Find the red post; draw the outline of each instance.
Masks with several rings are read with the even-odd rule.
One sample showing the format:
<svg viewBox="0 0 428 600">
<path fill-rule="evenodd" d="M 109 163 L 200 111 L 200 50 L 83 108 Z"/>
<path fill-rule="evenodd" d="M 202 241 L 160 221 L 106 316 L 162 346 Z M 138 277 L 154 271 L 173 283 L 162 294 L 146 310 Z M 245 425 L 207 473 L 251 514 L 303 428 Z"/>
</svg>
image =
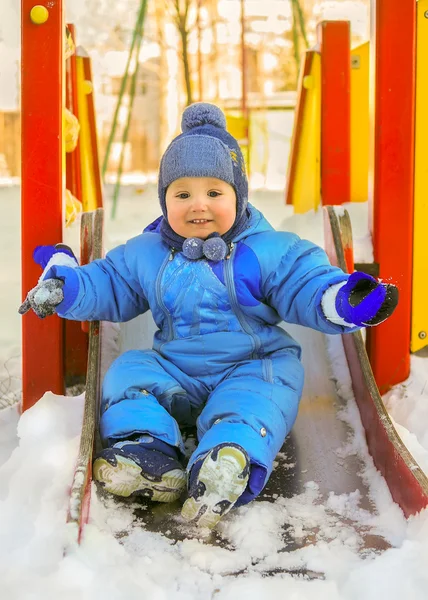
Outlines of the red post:
<svg viewBox="0 0 428 600">
<path fill-rule="evenodd" d="M 318 26 L 317 32 L 321 58 L 321 196 L 323 205 L 339 205 L 350 201 L 350 70 L 351 66 L 350 49 L 350 27 L 348 21 L 323 21 Z"/>
<path fill-rule="evenodd" d="M 62 0 L 51 2 L 47 0 L 39 1 L 37 13 L 30 13 L 36 4 L 31 0 L 22 0 L 21 6 L 22 46 L 22 86 L 21 90 L 22 128 L 22 280 L 23 297 L 36 284 L 40 275 L 40 268 L 32 261 L 32 252 L 37 245 L 59 243 L 62 239 L 63 161 L 62 119 L 63 93 L 63 40 L 64 28 Z M 61 394 L 64 392 L 63 375 L 63 322 L 56 316 L 41 320 L 31 312 L 22 317 L 23 385 L 23 411 L 31 406 L 48 390 Z"/>
<path fill-rule="evenodd" d="M 378 387 L 383 394 L 392 386 L 406 379 L 410 371 L 410 345 L 413 221 L 414 128 L 415 112 L 415 57 L 416 3 L 412 0 L 372 0 L 372 27 L 371 50 L 373 59 L 370 70 L 372 94 L 370 112 L 372 150 L 370 160 L 370 199 L 372 203 L 372 227 L 374 259 L 380 266 L 379 277 L 398 284 L 400 295 L 399 304 L 393 316 L 378 327 L 369 330 L 367 349 Z"/>
</svg>

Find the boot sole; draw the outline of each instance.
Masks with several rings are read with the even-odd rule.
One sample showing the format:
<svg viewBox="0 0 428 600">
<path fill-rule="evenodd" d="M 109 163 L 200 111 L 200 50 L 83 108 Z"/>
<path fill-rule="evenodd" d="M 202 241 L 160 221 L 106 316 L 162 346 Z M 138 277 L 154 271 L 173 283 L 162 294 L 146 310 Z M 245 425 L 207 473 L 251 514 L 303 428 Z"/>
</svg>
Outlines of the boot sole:
<svg viewBox="0 0 428 600">
<path fill-rule="evenodd" d="M 161 481 L 153 481 L 144 477 L 140 467 L 131 460 L 125 457 L 116 456 L 117 464 L 114 466 L 103 458 L 99 458 L 94 461 L 93 468 L 94 479 L 104 484 L 104 489 L 113 494 L 124 497 L 129 497 L 131 494 L 139 492 L 154 501 L 167 503 L 172 502 L 178 499 L 186 486 L 186 476 L 184 470 L 178 469 L 171 470 L 163 475 Z"/>
<path fill-rule="evenodd" d="M 238 448 L 230 447 L 224 447 L 219 450 L 215 461 L 211 458 L 212 452 L 205 458 L 198 475 L 198 480 L 204 484 L 206 488 L 205 492 L 198 498 L 189 497 L 183 505 L 181 515 L 187 521 L 194 521 L 198 526 L 213 529 L 222 517 L 230 511 L 236 501 L 242 494 L 246 488 L 249 476 L 243 476 L 244 471 L 248 464 L 246 457 Z M 225 500 L 231 503 L 224 511 L 216 505 Z"/>
</svg>

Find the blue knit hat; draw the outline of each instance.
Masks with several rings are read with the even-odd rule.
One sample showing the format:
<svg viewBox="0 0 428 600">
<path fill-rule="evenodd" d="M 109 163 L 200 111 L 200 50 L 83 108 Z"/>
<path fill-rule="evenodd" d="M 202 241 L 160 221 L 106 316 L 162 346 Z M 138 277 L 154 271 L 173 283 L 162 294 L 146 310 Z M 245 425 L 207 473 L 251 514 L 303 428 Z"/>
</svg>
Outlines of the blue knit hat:
<svg viewBox="0 0 428 600">
<path fill-rule="evenodd" d="M 182 251 L 188 258 L 195 259 L 206 257 L 212 260 L 220 260 L 226 256 L 229 242 L 246 228 L 249 218 L 247 209 L 248 197 L 248 184 L 243 156 L 236 139 L 226 131 L 226 120 L 222 111 L 215 105 L 204 103 L 196 103 L 186 108 L 183 114 L 181 126 L 183 133 L 176 137 L 167 148 L 161 160 L 158 185 L 159 198 L 164 218 L 160 229 L 163 239 L 173 248 Z M 225 181 L 234 188 L 237 200 L 236 207 L 236 217 L 233 225 L 224 235 L 212 234 L 205 242 L 197 238 L 184 238 L 176 233 L 169 225 L 166 204 L 166 190 L 173 181 L 183 177 L 213 177 Z"/>
</svg>

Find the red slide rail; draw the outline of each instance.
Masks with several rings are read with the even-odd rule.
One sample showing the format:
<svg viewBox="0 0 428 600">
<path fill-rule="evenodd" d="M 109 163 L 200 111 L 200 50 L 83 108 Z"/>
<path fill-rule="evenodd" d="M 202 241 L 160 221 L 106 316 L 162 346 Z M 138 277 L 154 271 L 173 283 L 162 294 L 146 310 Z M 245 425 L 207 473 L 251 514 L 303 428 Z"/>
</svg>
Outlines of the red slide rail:
<svg viewBox="0 0 428 600">
<path fill-rule="evenodd" d="M 396 431 L 382 401 L 368 358 L 361 332 L 341 336 L 350 372 L 355 399 L 358 406 L 363 426 L 365 430 L 368 448 L 376 466 L 385 479 L 394 501 L 400 506 L 406 517 L 417 513 L 428 505 L 428 479 L 403 443 Z M 346 210 L 338 217 L 333 207 L 325 207 L 324 212 L 324 226 L 326 250 L 332 264 L 337 265 L 345 271 L 350 270 L 345 257 L 352 257 L 352 232 L 349 216 Z M 383 328 L 385 323 L 376 328 Z"/>
</svg>

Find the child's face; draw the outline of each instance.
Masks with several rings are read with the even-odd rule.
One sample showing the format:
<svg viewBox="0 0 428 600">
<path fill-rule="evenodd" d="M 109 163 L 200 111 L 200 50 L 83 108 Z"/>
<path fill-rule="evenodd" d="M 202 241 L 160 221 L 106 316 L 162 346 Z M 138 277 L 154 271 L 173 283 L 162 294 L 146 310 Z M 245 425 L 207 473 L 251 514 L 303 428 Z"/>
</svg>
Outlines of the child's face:
<svg viewBox="0 0 428 600">
<path fill-rule="evenodd" d="M 220 179 L 201 177 L 186 177 L 175 180 L 168 188 L 166 194 L 166 202 L 169 224 L 175 232 L 185 238 L 194 237 L 205 239 L 213 232 L 218 232 L 221 236 L 232 227 L 236 216 L 236 195 L 233 187 Z"/>
</svg>

